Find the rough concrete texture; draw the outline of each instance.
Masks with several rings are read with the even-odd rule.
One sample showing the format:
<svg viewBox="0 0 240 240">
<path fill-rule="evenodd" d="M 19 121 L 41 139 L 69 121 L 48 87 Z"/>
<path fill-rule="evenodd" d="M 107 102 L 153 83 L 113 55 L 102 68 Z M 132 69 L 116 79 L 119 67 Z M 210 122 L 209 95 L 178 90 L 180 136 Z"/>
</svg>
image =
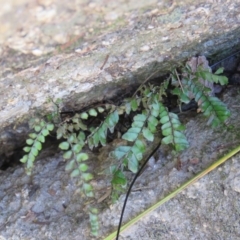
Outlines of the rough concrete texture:
<svg viewBox="0 0 240 240">
<path fill-rule="evenodd" d="M 42 157 L 36 162 L 32 178 L 27 177 L 22 166 L 18 166 L 0 172 L 0 239 L 13 240 L 31 240 L 54 239 L 63 240 L 67 239 L 76 240 L 91 239 L 89 232 L 88 217 L 85 211 L 85 201 L 79 196 L 76 184 L 64 170 L 64 164 L 60 153 L 56 153 L 53 157 Z M 220 167 L 194 184 L 125 232 L 120 239 L 178 239 L 182 240 L 189 239 L 216 239 L 233 240 L 240 238 L 239 210 L 240 206 L 239 195 L 240 191 L 239 182 L 240 171 L 239 160 L 239 154 Z M 234 87 L 225 92 L 223 99 L 233 113 L 228 123 L 229 129 L 218 128 L 213 129 L 206 125 L 206 121 L 201 114 L 190 120 L 184 117 L 187 122 L 186 136 L 190 144 L 190 148 L 178 156 L 174 156 L 168 148 L 162 146 L 159 150 L 159 160 L 153 165 L 144 171 L 137 181 L 130 196 L 124 216 L 124 222 L 140 213 L 192 177 L 198 172 L 204 169 L 211 163 L 240 143 L 239 133 L 240 129 L 240 123 L 239 119 L 240 111 L 239 104 L 240 98 L 238 89 Z M 109 206 L 104 201 L 98 206 L 101 210 L 99 215 L 101 229 L 99 239 L 101 239 L 117 227 L 125 195 L 122 195 L 117 203 Z M 93 182 L 98 199 L 108 191 L 108 182 L 102 179 L 98 179 Z M 96 163 L 96 156 L 92 155 L 89 162 Z"/>
<path fill-rule="evenodd" d="M 186 58 L 197 54 L 211 56 L 216 59 L 232 51 L 239 44 L 240 0 L 205 1 L 201 0 L 175 1 L 124 1 L 67 1 L 63 0 L 19 1 L 11 1 L 0 1 L 1 6 L 0 19 L 1 23 L 0 34 L 1 67 L 0 90 L 1 97 L 0 102 L 0 152 L 2 157 L 11 155 L 12 150 L 22 146 L 23 140 L 29 130 L 26 124 L 27 120 L 34 114 L 44 115 L 51 110 L 52 105 L 46 102 L 49 97 L 55 100 L 59 98 L 63 99 L 65 108 L 72 110 L 114 95 L 121 90 L 127 88 L 132 84 L 141 82 L 151 75 L 155 77 L 162 74 Z"/>
</svg>

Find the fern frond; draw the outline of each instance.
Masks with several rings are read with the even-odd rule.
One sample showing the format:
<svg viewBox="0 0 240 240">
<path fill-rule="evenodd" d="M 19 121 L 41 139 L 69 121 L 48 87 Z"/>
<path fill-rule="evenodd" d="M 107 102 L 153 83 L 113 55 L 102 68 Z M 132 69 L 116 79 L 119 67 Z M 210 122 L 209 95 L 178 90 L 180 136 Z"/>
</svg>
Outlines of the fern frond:
<svg viewBox="0 0 240 240">
<path fill-rule="evenodd" d="M 199 83 L 195 83 L 197 82 L 193 80 L 188 82 L 185 78 L 182 82 L 184 86 L 194 97 L 199 107 L 199 111 L 203 112 L 204 116 L 208 117 L 209 119 L 208 124 L 212 124 L 214 127 L 222 123 L 230 116 L 230 112 L 227 108 L 225 104 L 217 98 L 215 97 L 210 96 L 206 94 L 204 90 L 201 90 L 206 87 L 199 87 Z"/>
<path fill-rule="evenodd" d="M 128 130 L 122 137 L 122 139 L 124 139 L 130 142 L 134 142 L 132 146 L 121 146 L 116 148 L 113 153 L 114 157 L 118 160 L 122 160 L 124 166 L 128 166 L 128 169 L 135 173 L 137 172 L 139 164 L 139 161 L 142 160 L 142 155 L 145 150 L 144 143 L 140 140 L 138 139 L 141 132 L 145 124 L 147 117 L 146 115 L 142 114 L 137 114 L 134 118 L 133 120 L 132 127 L 128 129 Z"/>
<path fill-rule="evenodd" d="M 98 214 L 98 209 L 93 207 L 89 207 L 89 216 L 91 228 L 91 234 L 96 237 L 97 236 L 98 236 L 99 227 Z"/>
<path fill-rule="evenodd" d="M 210 124 L 214 127 L 215 127 L 224 122 L 229 118 L 230 114 L 230 112 L 225 104 L 217 98 L 215 97 L 209 97 L 205 102 L 202 100 L 206 100 L 204 98 L 200 98 L 198 101 L 199 108 L 203 113 L 203 115 L 209 118 L 208 122 L 207 123 L 209 126 Z"/>
<path fill-rule="evenodd" d="M 143 153 L 144 153 L 146 148 L 145 143 L 141 140 L 137 139 L 139 140 L 136 140 L 133 146 L 120 146 L 115 149 L 113 153 L 114 157 L 118 160 L 122 160 L 122 163 L 123 165 L 128 167 L 128 169 L 134 173 L 136 173 L 138 169 L 139 163 L 139 161 L 141 161 L 143 157 Z"/>
<path fill-rule="evenodd" d="M 219 68 L 215 73 L 212 73 L 206 70 L 201 67 L 198 67 L 196 74 L 196 75 L 199 79 L 203 79 L 213 83 L 218 83 L 222 85 L 224 85 L 228 84 L 228 78 L 225 76 L 218 75 L 223 73 L 223 68 Z"/>
<path fill-rule="evenodd" d="M 48 123 L 43 120 L 35 119 L 33 126 L 35 132 L 29 134 L 30 139 L 29 137 L 26 141 L 27 145 L 23 150 L 28 153 L 19 160 L 23 163 L 26 163 L 26 171 L 27 175 L 31 175 L 32 170 L 34 163 L 34 162 L 39 153 L 42 149 L 42 145 L 45 141 L 45 137 L 49 135 L 50 131 L 54 130 L 54 126 L 52 123 Z"/>
<path fill-rule="evenodd" d="M 171 92 L 178 96 L 181 102 L 189 103 L 191 99 L 195 99 L 198 105 L 198 112 L 203 112 L 203 115 L 209 118 L 208 123 L 212 125 L 213 127 L 217 126 L 221 123 L 225 122 L 228 117 L 230 116 L 230 112 L 227 108 L 225 104 L 217 98 L 212 96 L 209 94 L 212 89 L 213 85 L 206 84 L 203 80 L 207 81 L 211 83 L 219 83 L 222 85 L 227 84 L 228 80 L 225 76 L 220 76 L 223 70 L 224 69 L 220 69 L 215 72 L 215 75 L 207 70 L 205 70 L 198 66 L 197 72 L 194 74 L 192 73 L 190 68 L 185 68 L 184 76 L 181 80 L 181 84 L 183 89 L 176 88 Z M 177 80 L 178 76 L 174 72 L 172 75 L 172 82 L 176 87 L 180 86 Z"/>
<path fill-rule="evenodd" d="M 93 149 L 93 147 L 97 147 L 99 144 L 100 142 L 104 147 L 106 144 L 106 138 L 108 128 L 111 133 L 115 132 L 114 131 L 114 129 L 119 120 L 119 115 L 117 110 L 115 110 L 109 114 L 106 118 L 100 125 L 100 126 L 95 129 L 88 137 L 87 139 L 88 145 L 90 149 Z"/>
<path fill-rule="evenodd" d="M 132 111 L 134 112 L 138 110 L 141 103 L 141 98 L 137 97 L 133 98 L 128 98 L 124 99 L 122 104 L 121 105 L 118 109 L 118 111 L 121 110 L 119 113 L 120 114 L 121 112 L 121 114 L 125 113 L 129 115 Z"/>
<path fill-rule="evenodd" d="M 156 132 L 159 122 L 160 106 L 159 97 L 160 99 L 164 93 L 165 95 L 165 90 L 168 84 L 169 83 L 164 83 L 160 88 L 151 86 L 150 87 L 144 86 L 139 90 L 143 94 L 142 99 L 143 106 L 147 106 L 141 113 L 134 116 L 133 121 L 130 128 L 122 135 L 122 139 L 132 142 L 132 146 L 119 146 L 113 151 L 113 155 L 117 160 L 122 161 L 123 166 L 128 167 L 128 169 L 134 173 L 138 172 L 139 162 L 141 161 L 146 150 L 146 144 L 144 138 L 148 141 L 153 141 L 155 137 L 153 136 Z M 161 95 L 158 94 L 161 93 Z"/>
<path fill-rule="evenodd" d="M 183 135 L 183 130 L 185 130 L 185 127 L 180 122 L 177 115 L 173 113 L 170 113 L 166 107 L 162 104 L 160 102 L 160 121 L 162 125 L 161 127 L 162 131 L 162 135 L 165 136 L 162 140 L 162 143 L 167 144 L 172 144 L 174 147 L 176 151 L 181 151 L 187 148 L 189 144 L 184 134 Z"/>
<path fill-rule="evenodd" d="M 146 149 L 146 145 L 142 137 L 149 141 L 154 141 L 154 134 L 156 130 L 156 126 L 158 125 L 158 121 L 156 117 L 159 115 L 159 108 L 158 110 L 154 103 L 152 106 L 152 111 L 146 110 L 141 113 L 143 114 L 137 114 L 133 119 L 131 126 L 126 133 L 123 134 L 122 139 L 126 140 L 130 142 L 134 142 L 132 146 L 122 146 L 118 147 L 114 150 L 113 154 L 117 160 L 122 160 L 124 166 L 127 166 L 129 170 L 135 173 L 138 171 L 139 163 L 142 159 L 144 153 Z"/>
<path fill-rule="evenodd" d="M 82 149 L 85 144 L 85 136 L 84 132 L 80 131 L 78 135 L 74 134 L 69 134 L 69 135 L 65 141 L 59 144 L 59 148 L 64 151 L 63 158 L 69 161 L 66 165 L 65 170 L 70 173 L 70 176 L 74 178 L 78 177 L 78 181 L 81 186 L 81 189 L 87 197 L 92 197 L 94 196 L 93 189 L 92 185 L 88 182 L 93 179 L 93 175 L 92 174 L 87 172 L 88 168 L 89 168 L 86 162 L 84 161 L 87 161 L 89 157 L 87 153 L 82 152 Z"/>
</svg>

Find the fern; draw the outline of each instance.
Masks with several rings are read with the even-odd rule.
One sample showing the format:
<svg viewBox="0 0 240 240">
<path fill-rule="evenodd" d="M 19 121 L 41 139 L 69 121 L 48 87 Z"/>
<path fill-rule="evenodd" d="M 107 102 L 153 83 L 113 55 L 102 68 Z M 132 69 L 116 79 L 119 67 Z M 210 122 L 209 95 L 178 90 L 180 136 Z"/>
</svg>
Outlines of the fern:
<svg viewBox="0 0 240 240">
<path fill-rule="evenodd" d="M 185 136 L 182 131 L 186 130 L 185 129 L 185 126 L 181 124 L 179 120 L 177 115 L 173 113 L 169 113 L 166 107 L 164 107 L 162 103 L 159 103 L 160 107 L 160 121 L 162 125 L 161 127 L 162 131 L 162 135 L 165 137 L 162 139 L 162 143 L 167 145 L 168 144 L 172 144 L 176 150 L 177 151 L 181 151 L 187 148 L 188 146 L 188 142 Z"/>
<path fill-rule="evenodd" d="M 98 236 L 99 227 L 98 214 L 98 209 L 96 208 L 90 207 L 89 210 L 89 216 L 91 228 L 91 234 L 94 236 Z"/>
<path fill-rule="evenodd" d="M 158 139 L 163 136 L 162 143 L 165 144 L 172 144 L 178 152 L 188 147 L 188 143 L 184 134 L 183 133 L 184 127 L 178 119 L 177 115 L 168 112 L 167 108 L 161 103 L 162 99 L 166 94 L 165 90 L 168 88 L 168 81 L 166 81 L 159 87 L 155 87 L 151 85 L 140 88 L 140 93 L 137 97 L 136 109 L 128 108 L 128 113 L 132 110 L 137 111 L 141 103 L 145 109 L 142 113 L 137 114 L 133 117 L 133 121 L 130 128 L 122 135 L 122 139 L 127 140 L 130 146 L 118 146 L 113 152 L 113 156 L 120 162 L 118 166 L 115 166 L 113 173 L 112 186 L 113 184 L 112 199 L 115 200 L 122 191 L 127 182 L 126 178 L 123 171 L 124 167 L 133 172 L 136 173 L 147 149 L 147 141 L 153 142 L 156 136 L 158 125 L 162 124 L 162 134 L 158 135 Z M 132 99 L 130 99 L 128 104 L 132 103 Z"/>
<path fill-rule="evenodd" d="M 210 95 L 209 92 L 212 90 L 208 87 L 206 87 L 200 79 L 202 78 L 208 81 L 223 84 L 227 84 L 227 77 L 216 75 L 222 72 L 218 70 L 215 74 L 211 74 L 210 72 L 204 71 L 200 69 L 196 72 L 196 76 L 192 77 L 191 72 L 187 71 L 184 73 L 187 73 L 181 80 L 177 81 L 176 75 L 172 74 L 173 84 L 178 87 L 180 85 L 179 81 L 181 81 L 182 88 L 176 88 L 171 92 L 178 96 L 181 102 L 188 103 L 194 98 L 198 105 L 198 112 L 203 112 L 203 115 L 209 118 L 208 123 L 212 125 L 213 127 L 217 126 L 221 123 L 225 122 L 230 115 L 230 111 L 227 109 L 226 105 L 217 98 Z"/>
<path fill-rule="evenodd" d="M 196 76 L 199 78 L 197 79 L 201 78 L 210 82 L 214 83 L 218 83 L 222 85 L 226 85 L 228 82 L 228 81 L 227 77 L 219 75 L 220 74 L 222 74 L 224 69 L 223 68 L 219 68 L 214 74 L 200 67 L 198 67 L 197 69 Z"/>
<path fill-rule="evenodd" d="M 91 150 L 108 145 L 109 137 L 117 136 L 128 142 L 127 144 L 116 147 L 109 155 L 115 159 L 108 167 L 111 176 L 112 192 L 111 196 L 112 201 L 116 201 L 121 193 L 125 191 L 128 182 L 124 171 L 129 170 L 135 174 L 138 170 L 147 152 L 148 148 L 148 142 L 153 142 L 156 138 L 163 144 L 171 145 L 176 151 L 182 151 L 188 147 L 188 142 L 184 133 L 185 127 L 180 121 L 177 114 L 169 112 L 168 108 L 164 105 L 164 99 L 167 95 L 169 87 L 169 80 L 165 80 L 159 87 L 152 84 L 144 84 L 139 87 L 132 97 L 123 100 L 120 106 L 109 104 L 93 107 L 87 110 L 75 114 L 62 120 L 59 111 L 59 99 L 54 105 L 56 111 L 47 116 L 48 121 L 36 119 L 31 123 L 31 127 L 34 131 L 26 141 L 27 145 L 24 149 L 26 153 L 20 161 L 26 164 L 26 172 L 30 176 L 36 158 L 41 150 L 46 137 L 52 130 L 56 129 L 56 138 L 62 140 L 58 147 L 63 151 L 63 157 L 66 163 L 65 170 L 69 173 L 72 178 L 76 179 L 82 197 L 89 199 L 85 202 L 90 202 L 88 210 L 92 235 L 97 236 L 99 228 L 98 217 L 98 210 L 94 205 L 96 201 L 94 197 L 95 191 L 91 182 L 94 178 L 94 174 L 90 171 L 89 160 L 89 156 L 85 150 L 86 146 Z M 199 107 L 198 112 L 202 112 L 208 119 L 208 123 L 215 126 L 226 121 L 230 114 L 229 109 L 217 98 L 210 95 L 211 89 L 204 81 L 211 83 L 219 83 L 223 85 L 227 83 L 226 77 L 220 76 L 223 70 L 217 70 L 214 74 L 199 67 L 194 74 L 188 65 L 181 70 L 181 76 L 176 70 L 171 73 L 172 85 L 176 87 L 170 92 L 178 97 L 180 102 L 189 103 L 191 99 L 195 99 Z M 123 132 L 119 126 L 125 120 L 130 127 Z"/>
<path fill-rule="evenodd" d="M 82 186 L 80 189 L 87 198 L 93 198 L 94 194 L 93 187 L 90 182 L 94 178 L 93 174 L 88 172 L 89 167 L 86 162 L 89 158 L 87 153 L 82 152 L 82 149 L 85 144 L 85 135 L 81 130 L 78 135 L 78 136 L 74 133 L 65 136 L 67 141 L 60 143 L 59 148 L 65 151 L 63 155 L 63 159 L 69 160 L 66 165 L 65 170 L 70 173 L 70 177 L 78 179 L 78 186 Z M 88 211 L 89 211 L 91 230 L 92 235 L 97 236 L 98 231 L 99 227 L 98 222 L 98 218 L 97 214 L 98 212 L 96 208 L 90 206 Z"/>
<path fill-rule="evenodd" d="M 114 129 L 119 120 L 118 110 L 115 110 L 109 114 L 106 118 L 100 125 L 100 126 L 95 129 L 89 136 L 87 140 L 89 148 L 92 149 L 94 148 L 92 147 L 98 147 L 100 142 L 102 146 L 104 146 L 106 145 L 106 140 L 107 132 L 108 128 L 110 132 L 113 133 L 114 131 Z"/>
<path fill-rule="evenodd" d="M 48 123 L 43 120 L 38 119 L 34 119 L 31 127 L 33 128 L 35 132 L 29 134 L 29 138 L 26 140 L 27 146 L 23 149 L 27 154 L 23 156 L 20 160 L 22 163 L 26 163 L 26 171 L 27 175 L 31 175 L 34 162 L 39 153 L 42 149 L 42 145 L 45 141 L 45 137 L 49 135 L 50 131 L 53 131 L 54 127 L 53 123 Z"/>
<path fill-rule="evenodd" d="M 121 160 L 122 158 L 123 164 L 124 166 L 128 166 L 128 169 L 132 171 L 134 173 L 136 173 L 138 169 L 138 162 L 142 160 L 143 156 L 143 153 L 145 150 L 144 142 L 139 139 L 139 134 L 144 131 L 143 130 L 145 122 L 146 122 L 147 116 L 143 114 L 139 114 L 134 117 L 134 123 L 133 121 L 132 126 L 122 137 L 122 139 L 124 139 L 128 141 L 133 142 L 133 146 L 121 146 L 115 149 L 114 153 L 113 153 L 117 160 Z M 145 136 L 147 135 L 145 132 Z"/>
</svg>

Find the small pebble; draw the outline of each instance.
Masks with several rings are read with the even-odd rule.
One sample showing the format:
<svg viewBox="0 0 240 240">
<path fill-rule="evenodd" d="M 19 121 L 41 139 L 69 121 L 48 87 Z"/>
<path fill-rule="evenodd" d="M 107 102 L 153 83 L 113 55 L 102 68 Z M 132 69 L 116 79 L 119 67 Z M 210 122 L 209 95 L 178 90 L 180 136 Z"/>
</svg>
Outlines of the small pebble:
<svg viewBox="0 0 240 240">
<path fill-rule="evenodd" d="M 145 45 L 141 47 L 140 50 L 144 52 L 151 50 L 149 49 L 151 48 L 147 45 Z"/>
<path fill-rule="evenodd" d="M 149 29 L 154 29 L 154 26 L 153 25 L 149 25 L 148 28 Z"/>
<path fill-rule="evenodd" d="M 235 177 L 231 182 L 230 185 L 233 190 L 239 193 L 240 193 L 240 176 Z"/>
<path fill-rule="evenodd" d="M 162 37 L 161 41 L 162 39 L 162 42 L 165 42 L 169 40 L 169 37 L 167 36 L 163 37 Z"/>
<path fill-rule="evenodd" d="M 36 56 L 41 56 L 43 54 L 42 50 L 38 49 L 34 49 L 33 51 L 32 49 L 32 54 Z"/>
</svg>

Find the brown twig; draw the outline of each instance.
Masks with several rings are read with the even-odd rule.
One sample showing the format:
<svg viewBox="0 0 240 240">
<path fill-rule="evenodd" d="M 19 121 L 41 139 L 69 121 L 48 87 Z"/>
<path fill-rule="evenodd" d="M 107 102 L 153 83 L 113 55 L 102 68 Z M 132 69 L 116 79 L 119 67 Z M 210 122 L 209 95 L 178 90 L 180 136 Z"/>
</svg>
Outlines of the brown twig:
<svg viewBox="0 0 240 240">
<path fill-rule="evenodd" d="M 101 71 L 107 62 L 109 57 L 109 54 L 106 55 L 108 56 L 106 56 L 103 64 L 100 68 Z"/>
<path fill-rule="evenodd" d="M 184 94 L 184 90 L 180 79 L 176 70 L 175 68 L 175 71 L 178 81 L 183 92 Z"/>
</svg>

